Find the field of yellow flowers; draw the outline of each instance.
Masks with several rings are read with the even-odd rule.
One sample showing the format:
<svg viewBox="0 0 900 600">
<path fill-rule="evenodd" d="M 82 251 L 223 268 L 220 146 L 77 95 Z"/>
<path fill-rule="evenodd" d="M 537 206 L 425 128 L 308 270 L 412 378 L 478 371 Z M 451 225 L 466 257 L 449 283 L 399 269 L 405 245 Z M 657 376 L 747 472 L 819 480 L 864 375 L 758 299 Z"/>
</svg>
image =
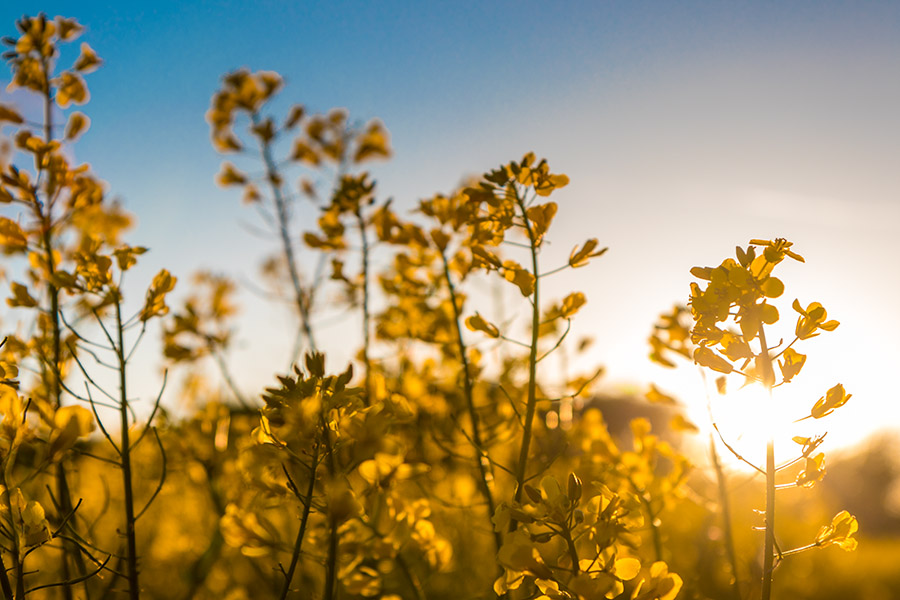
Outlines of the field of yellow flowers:
<svg viewBox="0 0 900 600">
<path fill-rule="evenodd" d="M 77 41 L 84 29 L 73 19 L 40 15 L 19 20 L 14 36 L 3 39 L 13 87 L 29 91 L 45 107 L 41 122 L 27 121 L 14 104 L 0 103 L 0 127 L 12 144 L 2 163 L 0 235 L 9 288 L 0 359 L 0 590 L 3 598 L 326 599 L 608 599 L 900 598 L 900 521 L 884 510 L 892 474 L 882 446 L 833 464 L 834 486 L 825 477 L 824 437 L 794 437 L 796 459 L 777 465 L 770 440 L 765 464 L 752 464 L 719 435 L 698 444 L 709 452 L 684 451 L 683 439 L 698 435 L 673 398 L 652 387 L 646 398 L 613 401 L 592 391 L 603 368 L 563 375 L 543 360 L 564 347 L 583 352 L 585 345 L 567 343 L 585 294 L 553 287 L 553 272 L 589 268 L 607 250 L 598 239 L 576 240 L 565 264 L 543 264 L 541 251 L 559 209 L 552 196 L 570 180 L 530 152 L 454 190 L 420 201 L 412 215 L 400 214 L 381 194 L 365 167 L 392 154 L 387 129 L 378 121 L 357 125 L 343 109 L 315 115 L 298 103 L 283 115 L 272 114 L 269 101 L 284 88 L 277 72 L 239 70 L 224 75 L 206 116 L 215 150 L 238 158 L 224 162 L 216 181 L 259 210 L 280 250 L 262 274 L 281 288 L 296 313 L 298 358 L 292 372 L 272 372 L 270 387 L 250 396 L 235 386 L 227 363 L 237 309 L 233 280 L 205 272 L 186 282 L 164 269 L 147 282 L 128 276 L 147 248 L 128 243 L 131 220 L 87 164 L 74 164 L 70 149 L 89 128 L 87 75 L 103 63 L 86 42 L 72 65 L 61 64 L 59 48 Z M 675 368 L 698 366 L 720 388 L 750 382 L 774 397 L 799 374 L 818 336 L 839 326 L 817 301 L 777 307 L 787 287 L 773 272 L 783 260 L 805 261 L 785 239 L 754 239 L 714 267 L 697 267 L 684 275 L 691 302 L 664 313 L 650 335 L 650 358 Z M 163 375 L 150 414 L 135 414 L 129 376 L 145 333 L 161 336 L 169 372 L 186 374 L 187 386 L 174 392 Z M 352 365 L 327 364 L 326 354 L 339 343 L 317 333 L 315 315 L 326 289 L 361 315 L 360 348 Z M 469 284 L 477 278 L 516 289 L 527 318 L 495 323 L 480 313 Z M 809 407 L 809 419 L 826 419 L 852 397 L 838 382 Z M 202 362 L 215 365 L 225 385 L 220 393 L 192 374 Z M 317 223 L 296 223 L 296 204 L 309 202 L 320 210 Z M 776 346 L 765 334 L 781 322 L 794 338 Z M 168 298 L 175 287 L 192 286 L 178 305 Z M 864 503 L 846 490 L 869 490 Z M 135 312 L 125 298 L 144 298 Z M 318 259 L 317 275 L 305 269 Z"/>
</svg>

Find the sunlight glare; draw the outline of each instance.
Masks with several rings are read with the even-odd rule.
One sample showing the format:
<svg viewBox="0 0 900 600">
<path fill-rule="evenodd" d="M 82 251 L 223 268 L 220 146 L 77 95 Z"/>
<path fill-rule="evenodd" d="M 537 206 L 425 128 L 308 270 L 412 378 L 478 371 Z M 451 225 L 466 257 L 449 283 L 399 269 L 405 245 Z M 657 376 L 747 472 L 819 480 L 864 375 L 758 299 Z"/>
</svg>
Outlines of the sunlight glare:
<svg viewBox="0 0 900 600">
<path fill-rule="evenodd" d="M 742 457 L 760 467 L 764 467 L 767 441 L 771 435 L 775 442 L 776 460 L 780 461 L 792 458 L 798 453 L 799 446 L 792 441 L 792 437 L 814 435 L 821 432 L 812 419 L 797 421 L 808 413 L 807 403 L 797 402 L 796 392 L 788 386 L 776 387 L 771 394 L 760 384 L 754 383 L 728 391 L 725 395 L 713 394 L 711 402 L 711 416 L 726 442 Z M 741 461 L 719 441 L 720 454 L 726 463 L 741 466 Z"/>
</svg>

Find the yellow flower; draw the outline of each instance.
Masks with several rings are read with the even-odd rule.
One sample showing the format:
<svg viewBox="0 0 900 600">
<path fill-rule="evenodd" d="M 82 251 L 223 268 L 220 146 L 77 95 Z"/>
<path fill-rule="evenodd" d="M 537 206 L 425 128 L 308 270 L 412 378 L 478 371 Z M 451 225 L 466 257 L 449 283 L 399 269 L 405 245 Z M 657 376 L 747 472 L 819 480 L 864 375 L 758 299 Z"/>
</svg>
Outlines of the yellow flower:
<svg viewBox="0 0 900 600">
<path fill-rule="evenodd" d="M 858 522 L 856 518 L 845 510 L 837 514 L 833 519 L 830 525 L 822 527 L 816 538 L 815 546 L 824 547 L 834 544 L 847 551 L 852 551 L 856 549 L 858 544 L 857 540 L 851 537 L 855 533 L 858 531 Z"/>
</svg>

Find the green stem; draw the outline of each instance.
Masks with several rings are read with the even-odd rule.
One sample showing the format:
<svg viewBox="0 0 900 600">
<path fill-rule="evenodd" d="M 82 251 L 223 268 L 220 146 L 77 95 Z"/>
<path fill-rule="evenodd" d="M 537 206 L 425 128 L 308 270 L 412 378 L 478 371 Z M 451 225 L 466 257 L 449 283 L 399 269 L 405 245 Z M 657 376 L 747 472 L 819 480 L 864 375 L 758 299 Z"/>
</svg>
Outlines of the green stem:
<svg viewBox="0 0 900 600">
<path fill-rule="evenodd" d="M 457 348 L 462 366 L 463 375 L 464 393 L 472 428 L 472 440 L 475 446 L 476 454 L 476 461 L 480 478 L 480 487 L 488 508 L 488 520 L 492 519 L 495 511 L 495 505 L 489 482 L 490 478 L 489 467 L 481 435 L 480 422 L 474 402 L 474 392 L 467 352 L 462 333 L 460 309 L 455 287 L 450 274 L 449 265 L 445 252 L 441 250 L 444 278 L 447 285 L 454 314 L 454 322 L 456 334 Z M 492 527 L 496 550 L 499 551 L 502 541 L 501 534 Z"/>
<path fill-rule="evenodd" d="M 126 362 L 124 339 L 124 331 L 121 310 L 121 298 L 119 290 L 114 290 L 115 298 L 115 314 L 118 339 L 115 349 L 118 361 L 120 396 L 120 445 L 126 519 L 127 571 L 129 586 L 129 600 L 138 600 L 140 595 L 138 575 L 138 563 L 136 545 L 134 502 L 132 484 L 132 473 L 130 449 L 128 408 L 126 377 Z"/>
<path fill-rule="evenodd" d="M 533 421 L 536 409 L 536 385 L 538 342 L 540 325 L 539 280 L 537 240 L 527 213 L 523 198 L 516 189 L 516 201 L 522 215 L 529 239 L 532 264 L 532 273 L 535 277 L 533 294 L 531 298 L 532 304 L 532 324 L 531 331 L 532 335 L 528 365 L 529 367 L 528 397 L 524 422 L 523 436 L 516 468 L 516 488 L 514 498 L 515 502 L 520 502 L 526 477 L 526 471 L 532 433 Z M 510 529 L 515 530 L 518 521 L 512 520 Z"/>
<path fill-rule="evenodd" d="M 285 580 L 280 599 L 285 600 L 290 589 L 290 585 L 294 575 L 299 559 L 302 545 L 312 504 L 313 493 L 316 480 L 316 472 L 318 464 L 320 446 L 317 442 L 315 446 L 310 469 L 310 480 L 306 491 L 302 516 L 297 536 L 295 541 L 291 561 L 287 572 L 285 576 Z"/>
<path fill-rule="evenodd" d="M 579 556 L 573 539 L 567 525 L 562 526 L 562 536 L 566 543 L 570 558 L 572 561 L 572 571 L 574 576 L 576 576 L 580 573 Z"/>
</svg>

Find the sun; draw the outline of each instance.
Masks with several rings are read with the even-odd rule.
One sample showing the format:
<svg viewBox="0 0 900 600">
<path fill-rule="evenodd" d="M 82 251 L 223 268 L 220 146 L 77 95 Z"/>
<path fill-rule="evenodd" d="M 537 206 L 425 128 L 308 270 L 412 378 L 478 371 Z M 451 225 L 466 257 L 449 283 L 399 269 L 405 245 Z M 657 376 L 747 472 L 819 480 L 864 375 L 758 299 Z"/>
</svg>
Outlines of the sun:
<svg viewBox="0 0 900 600">
<path fill-rule="evenodd" d="M 793 459 L 799 452 L 799 446 L 791 439 L 798 436 L 813 436 L 822 434 L 820 426 L 812 419 L 806 418 L 813 403 L 809 401 L 806 386 L 785 385 L 774 388 L 771 392 L 758 382 L 741 386 L 737 385 L 723 394 L 712 391 L 708 408 L 704 407 L 705 417 L 718 438 L 722 458 L 726 463 L 749 468 L 737 455 L 759 467 L 764 467 L 766 447 L 770 437 L 775 443 L 777 462 Z M 728 383 L 739 383 L 735 380 Z"/>
</svg>

